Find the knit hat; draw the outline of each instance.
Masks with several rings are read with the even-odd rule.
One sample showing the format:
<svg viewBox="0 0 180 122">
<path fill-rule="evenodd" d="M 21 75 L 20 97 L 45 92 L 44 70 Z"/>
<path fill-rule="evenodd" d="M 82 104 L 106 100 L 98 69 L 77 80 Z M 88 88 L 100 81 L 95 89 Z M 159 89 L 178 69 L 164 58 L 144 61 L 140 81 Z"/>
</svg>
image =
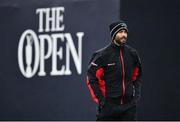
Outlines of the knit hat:
<svg viewBox="0 0 180 122">
<path fill-rule="evenodd" d="M 128 32 L 128 29 L 126 23 L 122 21 L 117 21 L 119 22 L 115 22 L 111 24 L 110 23 L 109 29 L 110 27 L 110 34 L 113 41 L 115 37 L 115 36 L 119 31 L 124 29 L 125 30 Z"/>
</svg>

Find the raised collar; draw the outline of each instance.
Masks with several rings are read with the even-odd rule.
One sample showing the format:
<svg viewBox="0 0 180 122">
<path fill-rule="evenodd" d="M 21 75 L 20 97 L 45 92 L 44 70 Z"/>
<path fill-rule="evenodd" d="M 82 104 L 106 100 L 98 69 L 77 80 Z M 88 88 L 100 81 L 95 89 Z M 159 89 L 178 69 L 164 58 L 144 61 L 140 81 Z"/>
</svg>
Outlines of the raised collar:
<svg viewBox="0 0 180 122">
<path fill-rule="evenodd" d="M 113 42 L 111 42 L 111 46 L 116 49 L 121 50 L 119 49 L 124 49 L 125 45 L 121 46 L 123 45 L 118 45 Z"/>
</svg>

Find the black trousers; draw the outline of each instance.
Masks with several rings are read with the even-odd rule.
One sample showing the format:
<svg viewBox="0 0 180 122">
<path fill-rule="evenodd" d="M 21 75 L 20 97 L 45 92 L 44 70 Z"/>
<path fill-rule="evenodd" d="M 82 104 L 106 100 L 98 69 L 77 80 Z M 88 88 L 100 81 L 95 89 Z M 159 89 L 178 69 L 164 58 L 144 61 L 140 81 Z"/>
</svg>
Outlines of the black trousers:
<svg viewBox="0 0 180 122">
<path fill-rule="evenodd" d="M 122 121 L 136 121 L 137 119 L 136 104 L 131 103 L 131 102 L 124 104 L 121 105 L 119 99 L 117 100 L 109 99 L 108 101 L 107 99 L 104 106 L 100 106 L 98 107 L 98 111 L 96 117 L 97 115 L 97 121 L 106 121 L 104 120 L 113 121 L 117 121 L 115 120 Z"/>
</svg>

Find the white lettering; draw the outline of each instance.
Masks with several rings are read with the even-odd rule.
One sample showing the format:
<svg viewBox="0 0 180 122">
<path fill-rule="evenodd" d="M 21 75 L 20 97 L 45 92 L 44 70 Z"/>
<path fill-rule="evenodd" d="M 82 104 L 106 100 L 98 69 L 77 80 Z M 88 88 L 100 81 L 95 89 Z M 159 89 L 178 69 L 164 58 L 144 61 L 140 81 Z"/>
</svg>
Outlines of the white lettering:
<svg viewBox="0 0 180 122">
<path fill-rule="evenodd" d="M 63 31 L 65 29 L 65 25 L 63 23 L 64 18 L 63 17 L 65 8 L 64 10 L 64 7 L 54 7 L 52 8 L 41 8 L 36 10 L 36 14 L 39 14 L 39 27 L 38 32 L 42 32 L 44 31 L 44 27 L 43 29 L 44 25 L 45 27 L 45 32 L 49 32 L 52 31 L 50 32 L 57 31 Z M 44 20 L 45 18 L 45 25 L 44 24 L 43 18 Z"/>
<path fill-rule="evenodd" d="M 64 42 L 64 38 L 63 34 L 52 34 L 53 44 L 52 60 L 52 68 L 51 75 L 63 75 L 64 73 L 65 67 L 63 64 L 60 71 L 59 69 L 58 71 L 57 66 L 57 56 L 59 56 L 59 59 L 62 60 L 63 58 L 63 47 L 60 47 L 58 51 L 57 50 L 57 41 L 58 37 L 62 42 Z"/>
<path fill-rule="evenodd" d="M 74 61 L 78 74 L 81 74 L 82 70 L 81 72 L 82 60 L 82 38 L 84 34 L 85 33 L 80 32 L 78 34 L 77 32 L 78 42 L 78 54 L 77 52 L 74 45 L 71 34 L 69 33 L 65 33 L 65 37 L 67 38 L 67 48 L 66 46 L 67 50 L 71 50 L 66 52 L 69 53 L 71 51 L 72 56 L 74 60 Z"/>
<path fill-rule="evenodd" d="M 38 72 L 38 76 L 45 76 L 47 75 L 46 70 L 46 65 L 45 65 L 49 58 L 52 61 L 50 74 L 51 76 L 64 75 L 70 75 L 72 74 L 71 67 L 71 61 L 70 57 L 72 56 L 73 61 L 78 75 L 82 73 L 82 39 L 84 35 L 84 32 L 78 32 L 76 33 L 77 41 L 77 48 L 74 42 L 71 33 L 59 33 L 59 31 L 64 31 L 65 27 L 64 22 L 64 14 L 65 8 L 63 7 L 54 7 L 52 8 L 40 8 L 36 10 L 36 14 L 38 15 L 39 19 L 39 24 L 38 31 L 39 33 L 46 32 L 52 32 L 57 31 L 58 33 L 49 34 L 49 33 L 37 35 L 33 30 L 29 29 L 24 31 L 21 36 L 19 41 L 18 48 L 18 62 L 21 73 L 27 78 L 31 78 L 32 77 Z M 65 43 L 65 46 L 61 45 L 58 45 L 58 42 L 60 42 L 59 44 Z M 39 73 L 38 71 L 39 68 Z"/>
<path fill-rule="evenodd" d="M 45 69 L 45 61 L 44 63 L 45 59 L 47 59 L 51 56 L 52 52 L 52 41 L 50 36 L 48 35 L 44 35 L 46 34 L 42 35 L 39 36 L 40 40 L 40 71 L 38 75 L 41 76 L 45 76 L 46 75 L 45 71 L 44 67 Z M 47 41 L 48 45 L 48 50 L 46 55 L 45 53 L 45 39 Z"/>
<path fill-rule="evenodd" d="M 43 13 L 47 10 L 45 9 L 37 9 L 36 12 L 36 14 L 39 14 L 39 27 L 38 32 L 43 32 L 44 31 L 43 28 Z"/>
<path fill-rule="evenodd" d="M 18 62 L 20 70 L 23 75 L 28 78 L 32 77 L 37 71 L 39 62 L 39 44 L 37 36 L 33 30 L 26 30 L 22 35 L 19 42 L 18 51 Z M 25 59 L 27 67 L 26 69 L 24 68 L 23 57 L 23 46 L 25 42 L 25 38 L 27 40 L 27 44 L 25 48 L 26 59 L 25 57 Z M 33 44 L 35 48 L 35 53 L 34 64 L 33 68 L 31 68 L 32 58 L 32 48 Z"/>
</svg>

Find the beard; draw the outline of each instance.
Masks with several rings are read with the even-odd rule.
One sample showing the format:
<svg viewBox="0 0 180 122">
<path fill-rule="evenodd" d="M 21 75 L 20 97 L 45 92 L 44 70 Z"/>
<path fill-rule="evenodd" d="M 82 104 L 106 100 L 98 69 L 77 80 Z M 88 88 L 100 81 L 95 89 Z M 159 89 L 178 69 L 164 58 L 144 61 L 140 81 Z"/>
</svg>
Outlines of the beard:
<svg viewBox="0 0 180 122">
<path fill-rule="evenodd" d="M 116 43 L 117 43 L 122 46 L 126 44 L 127 37 L 120 37 L 122 38 L 117 38 L 115 39 Z"/>
</svg>

